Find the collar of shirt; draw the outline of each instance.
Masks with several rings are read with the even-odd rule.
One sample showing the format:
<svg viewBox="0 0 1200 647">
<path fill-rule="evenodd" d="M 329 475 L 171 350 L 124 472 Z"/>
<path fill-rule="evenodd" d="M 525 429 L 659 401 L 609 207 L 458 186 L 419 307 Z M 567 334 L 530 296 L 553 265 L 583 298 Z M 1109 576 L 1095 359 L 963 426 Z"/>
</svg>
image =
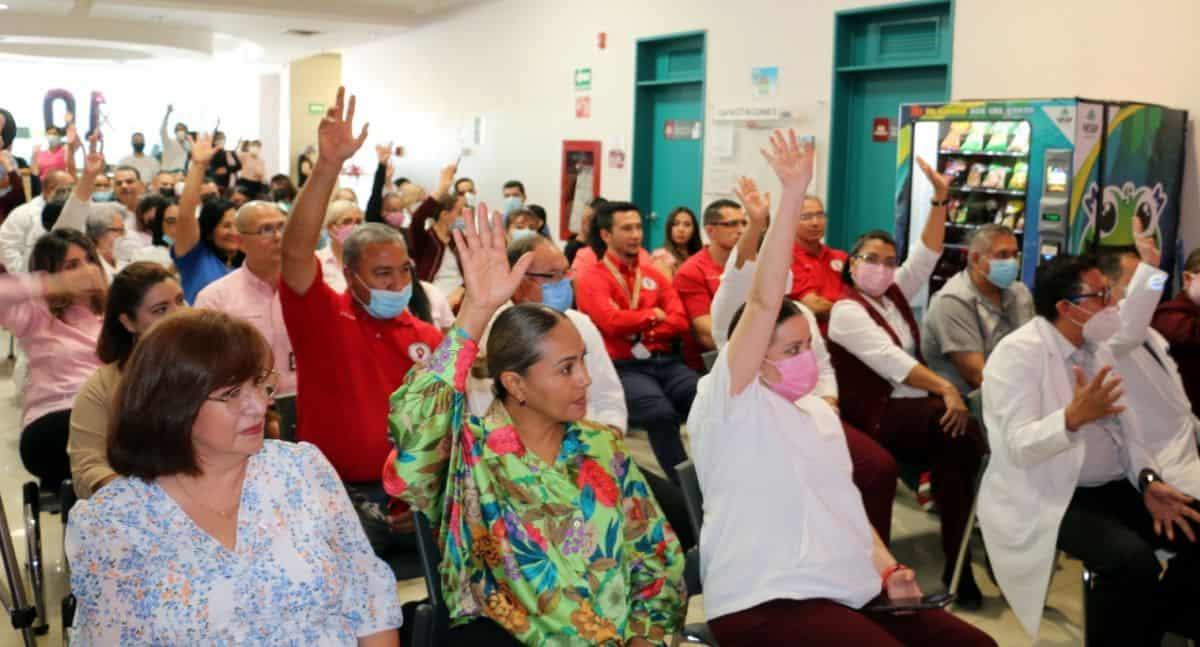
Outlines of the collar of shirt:
<svg viewBox="0 0 1200 647">
<path fill-rule="evenodd" d="M 555 460 L 555 465 L 567 464 L 578 457 L 585 456 L 589 447 L 582 439 L 579 425 L 575 422 L 567 422 L 564 429 L 564 433 L 559 453 Z M 515 424 L 508 410 L 500 399 L 494 399 L 484 416 L 484 431 L 479 440 L 486 443 L 488 435 L 494 430 L 509 428 L 516 432 Z M 525 460 L 541 460 L 531 451 L 524 451 Z M 524 450 L 524 444 L 517 432 L 517 439 Z"/>
<path fill-rule="evenodd" d="M 981 291 L 971 276 L 969 270 L 963 269 L 962 274 L 963 280 L 971 294 L 976 298 L 977 303 L 981 304 L 986 308 L 998 314 L 1006 314 L 1014 304 L 1016 297 L 1011 288 L 1001 290 L 1002 299 L 999 307 Z"/>
<path fill-rule="evenodd" d="M 243 282 L 245 286 L 256 291 L 266 296 L 271 296 L 276 292 L 278 285 L 269 283 L 265 281 L 249 269 L 244 264 L 234 272 L 241 273 Z"/>
<path fill-rule="evenodd" d="M 810 259 L 819 261 L 824 259 L 830 255 L 830 248 L 824 244 L 820 244 L 817 254 L 810 254 L 800 243 L 793 243 L 793 255 L 795 259 Z"/>
<path fill-rule="evenodd" d="M 1051 324 L 1054 329 L 1056 342 L 1061 355 L 1067 362 L 1069 366 L 1078 366 L 1089 371 L 1097 349 L 1094 344 L 1087 342 L 1078 347 L 1067 338 L 1056 327 Z M 1073 375 L 1070 382 L 1074 383 Z"/>
<path fill-rule="evenodd" d="M 635 277 L 640 264 L 640 258 L 631 265 L 626 261 L 618 256 L 610 249 L 605 253 L 605 258 L 611 261 L 617 267 L 621 274 L 631 281 Z"/>
</svg>

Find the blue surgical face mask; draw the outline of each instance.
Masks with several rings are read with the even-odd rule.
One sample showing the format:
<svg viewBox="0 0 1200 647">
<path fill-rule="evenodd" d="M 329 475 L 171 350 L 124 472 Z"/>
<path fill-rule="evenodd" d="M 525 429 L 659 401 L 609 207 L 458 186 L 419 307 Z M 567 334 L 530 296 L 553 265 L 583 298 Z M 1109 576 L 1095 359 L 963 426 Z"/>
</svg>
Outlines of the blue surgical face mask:
<svg viewBox="0 0 1200 647">
<path fill-rule="evenodd" d="M 1018 259 L 1013 258 L 1009 259 L 989 259 L 990 268 L 987 277 L 989 281 L 998 288 L 1002 289 L 1006 289 L 1012 285 L 1016 279 L 1019 271 Z"/>
<path fill-rule="evenodd" d="M 326 229 L 322 228 L 320 232 L 320 236 L 317 246 L 317 250 L 326 248 L 329 244 L 329 235 Z"/>
<path fill-rule="evenodd" d="M 97 191 L 93 192 L 91 199 L 94 202 L 112 202 L 114 199 L 114 192 L 110 190 L 108 191 Z"/>
<path fill-rule="evenodd" d="M 361 304 L 368 313 L 374 318 L 384 320 L 395 318 L 405 311 L 412 297 L 413 287 L 411 282 L 400 291 L 396 291 L 370 288 L 356 273 L 356 277 L 370 292 L 370 301 L 365 304 Z"/>
<path fill-rule="evenodd" d="M 168 235 L 163 234 L 161 238 L 165 244 L 169 247 L 174 244 L 173 238 Z"/>
<path fill-rule="evenodd" d="M 533 236 L 537 234 L 536 230 L 528 229 L 515 229 L 510 232 L 511 238 L 513 242 Z"/>
<path fill-rule="evenodd" d="M 573 305 L 573 287 L 570 279 L 565 278 L 559 282 L 543 285 L 541 286 L 542 294 L 542 303 L 561 312 L 565 311 Z"/>
<path fill-rule="evenodd" d="M 455 219 L 452 225 L 452 230 L 464 231 L 466 227 L 466 222 L 464 217 L 460 216 Z"/>
<path fill-rule="evenodd" d="M 523 199 L 519 196 L 509 196 L 504 198 L 503 208 L 503 212 L 506 218 L 511 214 L 519 209 L 523 206 Z"/>
</svg>

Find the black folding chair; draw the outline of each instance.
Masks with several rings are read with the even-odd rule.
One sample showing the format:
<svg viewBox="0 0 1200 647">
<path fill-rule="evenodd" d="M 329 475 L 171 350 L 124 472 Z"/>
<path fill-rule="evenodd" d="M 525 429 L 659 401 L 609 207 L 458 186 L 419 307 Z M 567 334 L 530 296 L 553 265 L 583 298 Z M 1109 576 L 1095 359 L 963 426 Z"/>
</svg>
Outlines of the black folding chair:
<svg viewBox="0 0 1200 647">
<path fill-rule="evenodd" d="M 4 568 L 7 591 L 0 591 L 0 605 L 8 615 L 12 627 L 20 632 L 25 647 L 34 647 L 36 643 L 34 627 L 38 619 L 38 611 L 35 605 L 30 603 L 22 574 L 22 566 L 17 559 L 2 497 L 0 497 L 0 559 Z"/>
<path fill-rule="evenodd" d="M 690 459 L 675 466 L 691 526 L 697 540 L 697 545 L 687 552 L 685 566 L 685 580 L 689 596 L 701 595 L 702 591 L 702 584 L 700 576 L 699 543 L 703 518 L 703 498 L 695 468 Z M 679 637 L 685 643 L 702 644 L 717 647 L 717 643 L 706 623 L 701 622 L 685 625 Z"/>
<path fill-rule="evenodd" d="M 440 574 L 440 549 L 437 544 L 428 518 L 423 512 L 414 511 L 413 515 L 415 528 L 417 547 L 429 599 L 418 604 L 412 620 L 413 624 L 412 640 L 415 647 L 441 647 L 447 640 L 449 629 L 449 617 L 448 608 L 443 597 Z"/>
</svg>

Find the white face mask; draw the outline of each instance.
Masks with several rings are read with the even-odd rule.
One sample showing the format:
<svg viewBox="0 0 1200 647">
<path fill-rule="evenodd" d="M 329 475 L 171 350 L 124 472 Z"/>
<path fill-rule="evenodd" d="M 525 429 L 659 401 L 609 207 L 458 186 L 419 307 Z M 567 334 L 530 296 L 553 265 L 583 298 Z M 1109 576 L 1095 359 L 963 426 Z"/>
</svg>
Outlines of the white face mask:
<svg viewBox="0 0 1200 647">
<path fill-rule="evenodd" d="M 1118 306 L 1108 306 L 1095 314 L 1082 325 L 1082 335 L 1087 342 L 1098 345 L 1103 343 L 1119 332 L 1121 325 L 1120 312 Z"/>
</svg>

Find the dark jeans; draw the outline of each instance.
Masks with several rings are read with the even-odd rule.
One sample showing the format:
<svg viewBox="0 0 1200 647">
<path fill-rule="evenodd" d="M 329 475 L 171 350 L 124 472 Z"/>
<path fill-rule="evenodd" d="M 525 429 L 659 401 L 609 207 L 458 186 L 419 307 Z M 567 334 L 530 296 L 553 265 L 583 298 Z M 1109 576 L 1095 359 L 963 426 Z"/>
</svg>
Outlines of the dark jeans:
<svg viewBox="0 0 1200 647">
<path fill-rule="evenodd" d="M 695 396 L 698 377 L 680 358 L 673 356 L 657 356 L 642 360 L 633 359 L 615 361 L 614 365 L 623 386 L 629 419 L 629 426 L 647 429 L 651 446 L 662 470 L 672 482 L 677 483 L 678 479 L 674 467 L 688 458 L 680 436 L 680 427 L 686 419 Z"/>
<path fill-rule="evenodd" d="M 510 634 L 501 626 L 489 618 L 485 617 L 480 617 L 468 623 L 449 630 L 446 645 L 457 647 L 519 647 L 523 644 Z"/>
<path fill-rule="evenodd" d="M 997 643 L 982 631 L 942 610 L 928 610 L 906 615 L 869 614 L 823 599 L 802 600 L 773 600 L 749 609 L 722 616 L 708 622 L 709 628 L 722 647 L 790 647 L 794 645 L 863 646 L 941 645 L 994 647 Z"/>
<path fill-rule="evenodd" d="M 942 547 L 947 570 L 953 567 L 972 505 L 974 488 L 985 444 L 976 422 L 970 420 L 965 434 L 954 438 L 942 430 L 940 420 L 945 412 L 945 404 L 939 397 L 891 398 L 876 440 L 902 462 L 929 464 L 931 474 L 933 494 L 940 515 Z"/>
<path fill-rule="evenodd" d="M 47 414 L 35 420 L 23 429 L 19 441 L 19 452 L 23 464 L 28 471 L 39 479 L 42 488 L 57 492 L 59 484 L 70 476 L 70 465 L 66 450 L 71 410 L 68 409 Z"/>
<path fill-rule="evenodd" d="M 1057 546 L 1080 560 L 1098 576 L 1085 598 L 1088 645 L 1159 645 L 1166 629 L 1175 629 L 1179 621 L 1195 615 L 1200 593 L 1199 550 L 1176 529 L 1174 542 L 1154 533 L 1153 520 L 1145 506 L 1142 495 L 1127 481 L 1121 480 L 1094 487 L 1077 487 L 1061 522 Z M 1163 578 L 1159 579 L 1162 568 L 1154 553 L 1157 548 L 1176 552 Z M 1193 529 L 1200 532 L 1200 527 L 1193 523 Z"/>
</svg>

